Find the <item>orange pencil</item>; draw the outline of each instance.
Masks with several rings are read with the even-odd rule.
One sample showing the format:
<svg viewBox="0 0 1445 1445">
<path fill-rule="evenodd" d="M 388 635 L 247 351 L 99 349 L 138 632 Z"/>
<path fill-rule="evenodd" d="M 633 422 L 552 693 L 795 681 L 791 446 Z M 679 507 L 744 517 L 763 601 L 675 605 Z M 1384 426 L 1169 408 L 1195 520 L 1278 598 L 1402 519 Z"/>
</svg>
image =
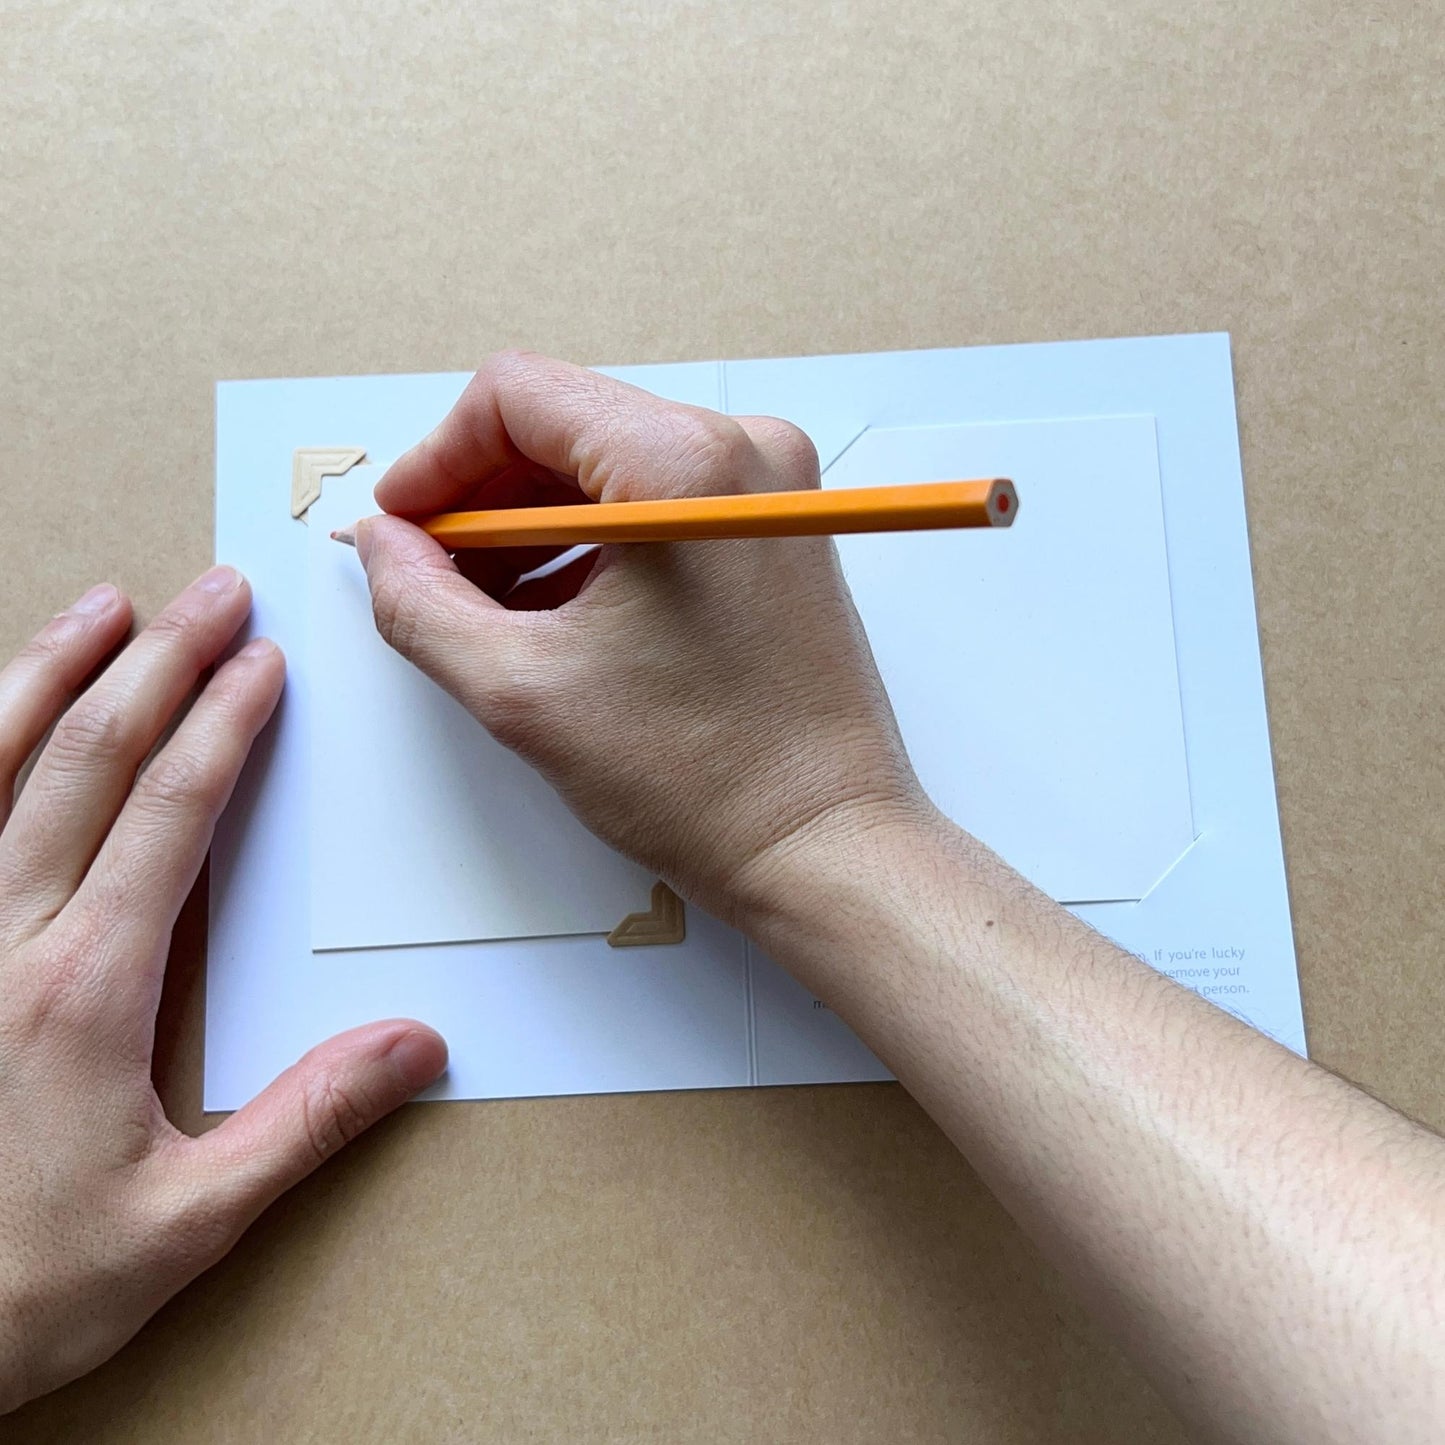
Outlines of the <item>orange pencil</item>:
<svg viewBox="0 0 1445 1445">
<path fill-rule="evenodd" d="M 696 540 L 1010 526 L 1018 510 L 1018 497 L 1011 481 L 999 478 L 875 487 L 674 498 L 639 501 L 488 510 L 439 514 L 417 522 L 450 550 L 487 547 Z M 331 534 L 339 541 L 354 542 L 352 528 Z"/>
</svg>

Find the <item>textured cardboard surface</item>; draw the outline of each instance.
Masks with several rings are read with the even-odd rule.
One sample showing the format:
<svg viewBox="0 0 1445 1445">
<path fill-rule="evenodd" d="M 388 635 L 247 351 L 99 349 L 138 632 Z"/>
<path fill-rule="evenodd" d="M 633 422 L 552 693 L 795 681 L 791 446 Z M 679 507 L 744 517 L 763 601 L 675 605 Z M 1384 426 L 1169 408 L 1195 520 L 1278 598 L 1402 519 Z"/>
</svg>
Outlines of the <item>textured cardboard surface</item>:
<svg viewBox="0 0 1445 1445">
<path fill-rule="evenodd" d="M 147 614 L 210 560 L 212 382 L 233 376 L 463 368 L 503 343 L 604 363 L 1214 329 L 1233 332 L 1266 673 L 1311 1044 L 1318 1058 L 1435 1125 L 1445 1124 L 1445 788 L 1440 759 L 1445 320 L 1438 137 L 1445 114 L 1445 34 L 1428 4 L 1179 7 L 1154 0 L 1068 5 L 602 3 L 218 7 L 183 1 L 149 9 L 84 3 L 5 8 L 0 66 L 0 517 L 0 649 L 98 578 L 124 583 Z M 1180 1432 L 914 1105 L 894 1086 L 433 1106 L 402 1113 L 271 1212 L 235 1253 L 98 1374 L 0 1424 L 0 1438 L 33 1441 L 831 1440 L 1178 1441 Z M 198 1122 L 197 918 L 182 925 L 165 1073 L 180 1115 Z"/>
</svg>

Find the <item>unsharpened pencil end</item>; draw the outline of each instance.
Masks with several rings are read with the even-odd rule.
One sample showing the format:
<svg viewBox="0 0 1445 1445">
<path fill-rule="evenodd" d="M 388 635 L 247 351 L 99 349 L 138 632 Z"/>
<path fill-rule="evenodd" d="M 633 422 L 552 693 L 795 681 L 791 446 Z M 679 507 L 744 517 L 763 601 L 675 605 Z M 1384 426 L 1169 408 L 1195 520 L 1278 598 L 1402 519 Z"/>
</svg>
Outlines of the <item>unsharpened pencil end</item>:
<svg viewBox="0 0 1445 1445">
<path fill-rule="evenodd" d="M 1017 514 L 1019 505 L 1017 493 L 1011 480 L 999 478 L 995 480 L 989 492 L 986 505 L 990 525 L 997 527 L 1008 527 L 1012 525 Z"/>
<path fill-rule="evenodd" d="M 354 547 L 355 541 L 356 523 L 350 526 L 334 530 L 329 534 L 332 540 Z"/>
</svg>

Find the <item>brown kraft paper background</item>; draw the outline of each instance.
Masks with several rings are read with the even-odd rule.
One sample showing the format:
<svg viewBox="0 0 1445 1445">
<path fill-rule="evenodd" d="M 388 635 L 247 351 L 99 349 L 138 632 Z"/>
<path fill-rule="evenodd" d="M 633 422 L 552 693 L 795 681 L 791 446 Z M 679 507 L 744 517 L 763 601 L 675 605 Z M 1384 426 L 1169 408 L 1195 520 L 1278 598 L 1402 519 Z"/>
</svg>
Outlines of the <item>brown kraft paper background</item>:
<svg viewBox="0 0 1445 1445">
<path fill-rule="evenodd" d="M 1436 1127 L 1445 1123 L 1442 705 L 1445 310 L 1441 161 L 1445 30 L 1433 5 L 1082 0 L 1072 6 L 575 0 L 474 4 L 122 5 L 8 4 L 0 14 L 0 647 L 5 655 L 89 582 L 114 579 L 147 615 L 211 560 L 214 382 L 234 377 L 460 369 L 511 343 L 600 364 L 1223 329 L 1232 336 L 1262 642 L 1307 1019 L 1314 1056 Z M 176 1300 L 109 1366 L 0 1424 L 4 1442 L 828 1441 L 1179 1442 L 1181 1431 L 931 1124 L 895 1085 L 435 1105 L 402 1111 L 272 1210 L 229 1259 Z M 165 1090 L 180 1120 L 198 1128 L 203 909 L 183 917 L 165 1021 Z"/>
</svg>

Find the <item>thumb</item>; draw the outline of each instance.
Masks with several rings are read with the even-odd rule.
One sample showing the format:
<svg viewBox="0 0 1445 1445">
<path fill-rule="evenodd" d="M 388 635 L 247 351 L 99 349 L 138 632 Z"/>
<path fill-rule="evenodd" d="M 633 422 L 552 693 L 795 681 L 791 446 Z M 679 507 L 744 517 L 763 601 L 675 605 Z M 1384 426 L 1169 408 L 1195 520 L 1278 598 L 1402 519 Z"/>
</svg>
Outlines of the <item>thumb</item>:
<svg viewBox="0 0 1445 1445">
<path fill-rule="evenodd" d="M 337 1035 L 311 1050 L 251 1101 L 210 1132 L 192 1142 L 201 1191 L 213 1196 L 217 1189 L 223 1195 L 216 1210 L 233 1235 L 246 1227 L 262 1210 L 347 1143 L 441 1076 L 447 1064 L 447 1045 L 437 1032 L 415 1021 L 397 1020 L 371 1024 Z"/>
<path fill-rule="evenodd" d="M 384 641 L 476 713 L 487 679 L 494 677 L 508 617 L 506 609 L 463 577 L 444 548 L 424 531 L 401 518 L 386 515 L 362 519 L 355 531 L 356 550 L 367 575 L 376 626 Z"/>
</svg>

